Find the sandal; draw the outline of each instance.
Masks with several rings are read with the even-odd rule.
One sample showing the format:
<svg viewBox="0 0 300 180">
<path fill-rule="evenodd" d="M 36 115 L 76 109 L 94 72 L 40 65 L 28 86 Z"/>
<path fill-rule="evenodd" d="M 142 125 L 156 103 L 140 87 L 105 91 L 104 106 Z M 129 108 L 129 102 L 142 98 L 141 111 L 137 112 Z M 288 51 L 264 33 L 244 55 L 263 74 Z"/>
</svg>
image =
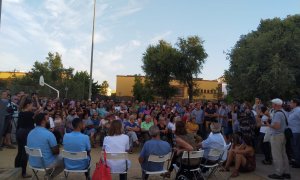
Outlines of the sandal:
<svg viewBox="0 0 300 180">
<path fill-rule="evenodd" d="M 235 177 L 239 176 L 239 172 L 236 170 L 234 170 L 230 177 L 234 178 Z"/>
</svg>

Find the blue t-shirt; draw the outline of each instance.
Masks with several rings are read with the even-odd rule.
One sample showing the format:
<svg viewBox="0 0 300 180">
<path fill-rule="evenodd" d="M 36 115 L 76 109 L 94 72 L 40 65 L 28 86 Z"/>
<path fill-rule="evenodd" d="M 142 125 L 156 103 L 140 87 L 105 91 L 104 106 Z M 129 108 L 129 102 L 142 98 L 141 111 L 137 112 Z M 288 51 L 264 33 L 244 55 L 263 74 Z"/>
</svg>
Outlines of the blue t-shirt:
<svg viewBox="0 0 300 180">
<path fill-rule="evenodd" d="M 125 129 L 128 127 L 132 128 L 137 127 L 139 126 L 134 122 L 135 123 L 129 123 L 131 122 L 127 121 L 123 123 L 125 124 L 124 125 Z"/>
<path fill-rule="evenodd" d="M 73 130 L 73 132 L 65 134 L 63 140 L 63 142 L 64 150 L 68 151 L 73 152 L 90 151 L 91 149 L 90 141 L 88 136 L 83 134 L 80 132 L 74 132 Z M 89 165 L 90 161 L 90 157 L 87 158 L 89 159 L 77 160 L 64 159 L 65 168 L 71 170 L 79 170 L 86 169 Z"/>
<path fill-rule="evenodd" d="M 149 155 L 165 155 L 171 152 L 171 148 L 169 144 L 169 143 L 166 142 L 161 140 L 156 140 L 152 139 L 148 141 L 147 140 L 143 147 L 142 152 L 141 150 L 140 157 L 142 157 L 144 160 L 145 161 L 141 164 L 142 168 L 143 169 L 149 171 L 158 171 L 163 170 L 163 163 L 160 163 L 148 162 L 148 159 Z"/>
<path fill-rule="evenodd" d="M 53 163 L 56 158 L 56 155 L 53 155 L 52 150 L 53 147 L 57 146 L 57 142 L 55 137 L 52 132 L 51 132 L 45 128 L 40 126 L 36 126 L 33 130 L 31 130 L 27 138 L 27 146 L 30 148 L 36 148 L 41 149 L 44 161 L 44 165 L 47 167 Z M 41 158 L 37 157 L 31 157 L 30 155 L 29 160 L 29 164 L 34 167 L 43 167 L 42 163 Z"/>
</svg>

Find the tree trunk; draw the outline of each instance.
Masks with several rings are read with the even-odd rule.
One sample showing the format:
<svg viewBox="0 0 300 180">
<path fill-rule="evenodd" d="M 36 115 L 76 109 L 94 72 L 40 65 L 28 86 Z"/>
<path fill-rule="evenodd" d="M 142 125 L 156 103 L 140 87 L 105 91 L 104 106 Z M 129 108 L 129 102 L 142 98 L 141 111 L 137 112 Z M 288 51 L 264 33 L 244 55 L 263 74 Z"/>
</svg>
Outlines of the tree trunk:
<svg viewBox="0 0 300 180">
<path fill-rule="evenodd" d="M 193 101 L 193 84 L 188 84 L 188 93 L 189 99 L 189 103 L 192 103 Z"/>
</svg>

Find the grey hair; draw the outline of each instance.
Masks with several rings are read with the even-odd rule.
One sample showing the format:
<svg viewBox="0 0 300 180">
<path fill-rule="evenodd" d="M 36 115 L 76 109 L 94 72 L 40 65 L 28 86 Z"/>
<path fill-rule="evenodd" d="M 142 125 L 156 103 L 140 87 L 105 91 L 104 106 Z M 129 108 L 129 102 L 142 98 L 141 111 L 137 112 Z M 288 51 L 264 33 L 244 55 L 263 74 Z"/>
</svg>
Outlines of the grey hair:
<svg viewBox="0 0 300 180">
<path fill-rule="evenodd" d="M 149 133 L 151 137 L 155 137 L 159 135 L 160 133 L 160 131 L 158 127 L 154 125 L 149 128 Z"/>
</svg>

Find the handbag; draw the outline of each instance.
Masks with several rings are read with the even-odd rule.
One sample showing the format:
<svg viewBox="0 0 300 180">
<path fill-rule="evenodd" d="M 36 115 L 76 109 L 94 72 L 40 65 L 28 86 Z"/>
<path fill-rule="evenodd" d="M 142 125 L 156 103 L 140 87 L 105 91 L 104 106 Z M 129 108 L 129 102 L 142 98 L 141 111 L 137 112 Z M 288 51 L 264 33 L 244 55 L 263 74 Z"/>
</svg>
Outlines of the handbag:
<svg viewBox="0 0 300 180">
<path fill-rule="evenodd" d="M 291 130 L 288 126 L 288 123 L 287 118 L 284 112 L 280 110 L 277 110 L 283 113 L 284 114 L 287 127 L 284 131 L 284 134 L 287 141 L 290 141 L 293 136 L 293 134 Z"/>
<path fill-rule="evenodd" d="M 102 161 L 101 157 L 98 163 L 96 163 L 96 167 L 93 173 L 92 180 L 112 180 L 111 171 L 110 172 L 110 167 L 108 167 L 106 160 L 106 153 L 104 150 L 103 154 L 104 156 L 103 155 L 103 159 Z"/>
</svg>

